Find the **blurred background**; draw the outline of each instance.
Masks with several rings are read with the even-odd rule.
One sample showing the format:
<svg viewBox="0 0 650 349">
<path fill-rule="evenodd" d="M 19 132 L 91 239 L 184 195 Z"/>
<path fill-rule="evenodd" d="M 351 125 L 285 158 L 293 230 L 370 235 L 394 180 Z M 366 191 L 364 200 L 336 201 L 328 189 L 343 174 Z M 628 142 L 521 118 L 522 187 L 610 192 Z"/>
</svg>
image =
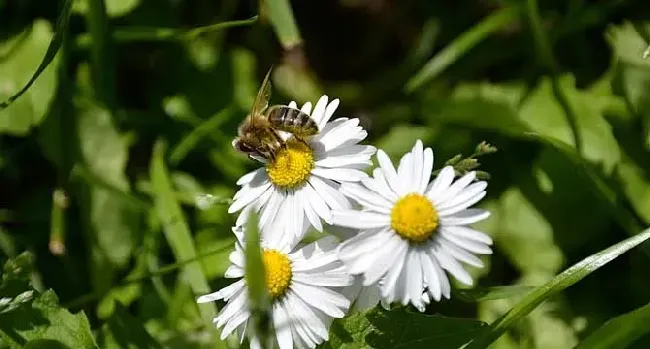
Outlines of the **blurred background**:
<svg viewBox="0 0 650 349">
<path fill-rule="evenodd" d="M 480 158 L 481 170 L 491 173 L 487 198 L 480 204 L 494 214 L 480 226 L 496 241 L 484 269 L 472 271 L 478 280 L 475 291 L 457 291 L 452 300 L 432 305 L 428 312 L 491 322 L 515 304 L 524 291 L 496 300 L 480 298 L 482 288 L 504 285 L 538 286 L 583 258 L 641 231 L 650 221 L 650 59 L 642 58 L 650 37 L 650 2 L 638 0 L 499 1 L 495 0 L 432 1 L 355 0 L 269 1 L 261 6 L 256 1 L 144 0 L 77 0 L 70 8 L 69 22 L 56 20 L 70 1 L 0 0 L 0 100 L 6 100 L 22 88 L 43 60 L 51 40 L 61 49 L 21 98 L 0 111 L 0 254 L 3 261 L 27 250 L 35 256 L 32 281 L 37 289 L 53 289 L 62 305 L 72 312 L 84 311 L 101 344 L 116 343 L 116 323 L 144 330 L 162 346 L 174 348 L 213 348 L 218 337 L 209 324 L 215 308 L 195 306 L 196 295 L 231 283 L 223 278 L 234 241 L 230 228 L 236 216 L 227 214 L 227 200 L 236 190 L 235 180 L 258 165 L 232 150 L 231 142 L 269 67 L 273 67 L 273 103 L 316 101 L 323 94 L 342 100 L 336 116 L 357 117 L 368 131 L 368 141 L 397 159 L 419 139 L 434 149 L 436 169 L 458 153 L 469 156 L 483 139 L 500 149 L 496 154 Z M 641 247 L 615 260 L 537 309 L 492 348 L 570 348 L 607 320 L 647 304 L 650 291 L 650 247 Z M 196 208 L 195 196 L 206 192 L 220 198 L 206 209 Z M 633 347 L 650 345 L 642 337 Z"/>
</svg>

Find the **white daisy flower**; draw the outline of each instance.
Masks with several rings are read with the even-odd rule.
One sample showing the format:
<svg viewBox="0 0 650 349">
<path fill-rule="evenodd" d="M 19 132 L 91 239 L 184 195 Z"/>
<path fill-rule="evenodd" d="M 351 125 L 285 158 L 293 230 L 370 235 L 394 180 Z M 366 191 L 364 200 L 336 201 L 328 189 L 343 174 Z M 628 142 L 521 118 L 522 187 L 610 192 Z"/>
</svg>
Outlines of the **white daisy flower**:
<svg viewBox="0 0 650 349">
<path fill-rule="evenodd" d="M 280 349 L 305 348 L 312 348 L 328 339 L 329 328 L 333 319 L 344 317 L 350 304 L 349 300 L 340 293 L 342 288 L 351 284 L 352 279 L 336 255 L 336 238 L 329 236 L 301 248 L 294 245 L 278 246 L 262 241 L 262 258 L 265 270 L 266 288 L 271 300 L 273 324 L 277 343 Z M 244 277 L 243 229 L 239 227 L 233 230 L 239 239 L 235 249 L 229 257 L 232 263 L 225 273 L 226 278 L 242 278 L 234 283 L 216 292 L 198 298 L 196 302 L 201 303 L 224 299 L 227 303 L 214 320 L 217 327 L 223 327 L 220 338 L 224 339 L 236 329 L 241 341 L 248 334 L 246 330 L 251 313 L 249 308 L 248 291 Z M 253 347 L 260 342 L 254 337 L 249 339 Z"/>
<path fill-rule="evenodd" d="M 259 223 L 262 231 L 273 232 L 282 231 L 281 227 L 289 227 L 297 239 L 302 238 L 304 224 L 312 224 L 318 231 L 322 231 L 322 221 L 331 222 L 331 209 L 350 209 L 349 200 L 338 191 L 341 182 L 357 182 L 368 177 L 362 170 L 373 164 L 370 159 L 376 150 L 373 146 L 357 144 L 367 137 L 367 132 L 360 127 L 358 119 L 339 118 L 329 121 L 340 102 L 335 98 L 328 105 L 328 96 L 322 96 L 313 110 L 310 101 L 304 104 L 301 110 L 311 116 L 318 126 L 320 132 L 306 140 L 309 145 L 291 138 L 291 133 L 279 132 L 287 143 L 287 147 L 279 152 L 273 162 L 265 162 L 265 166 L 242 176 L 236 183 L 243 187 L 234 195 L 234 201 L 227 212 L 231 213 L 243 210 L 235 225 L 242 225 L 247 219 L 251 209 L 261 210 Z M 297 108 L 296 102 L 290 102 L 289 107 Z"/>
<path fill-rule="evenodd" d="M 429 148 L 424 149 L 419 139 L 410 153 L 403 155 L 397 171 L 384 151 L 378 150 L 377 157 L 380 167 L 375 169 L 372 177 L 362 180 L 363 186 L 355 183 L 342 184 L 341 191 L 361 205 L 363 210 L 333 210 L 333 224 L 360 229 L 358 234 L 342 243 L 339 248 L 339 256 L 352 274 L 363 276 L 363 286 L 379 285 L 381 300 L 390 303 L 398 301 L 405 305 L 410 303 L 422 311 L 431 298 L 439 301 L 442 296 L 449 299 L 451 287 L 445 270 L 463 284 L 473 285 L 472 277 L 459 261 L 480 268 L 484 264 L 475 254 L 491 254 L 492 239 L 484 233 L 472 229 L 467 225 L 486 219 L 490 213 L 482 209 L 470 208 L 485 196 L 487 184 L 484 180 L 475 182 L 475 173 L 471 172 L 454 182 L 455 172 L 451 166 L 445 167 L 433 182 L 429 183 L 433 165 L 433 151 Z"/>
</svg>

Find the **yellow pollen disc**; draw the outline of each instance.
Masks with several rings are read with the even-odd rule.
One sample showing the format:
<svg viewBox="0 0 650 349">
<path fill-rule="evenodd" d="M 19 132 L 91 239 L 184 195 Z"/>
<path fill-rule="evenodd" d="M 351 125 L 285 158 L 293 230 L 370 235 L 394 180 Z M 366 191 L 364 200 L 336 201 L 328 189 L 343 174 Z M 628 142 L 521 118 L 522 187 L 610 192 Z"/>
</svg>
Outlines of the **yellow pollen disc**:
<svg viewBox="0 0 650 349">
<path fill-rule="evenodd" d="M 270 297 L 274 299 L 278 298 L 285 294 L 291 283 L 292 275 L 291 263 L 289 259 L 286 255 L 281 253 L 276 250 L 264 250 L 262 254 L 262 258 L 265 271 L 265 279 L 266 287 Z"/>
<path fill-rule="evenodd" d="M 437 227 L 439 222 L 438 215 L 432 203 L 425 197 L 419 194 L 411 193 L 399 199 L 392 208 L 391 215 L 391 226 L 396 233 L 402 237 L 413 242 L 419 243 L 429 239 Z"/>
<path fill-rule="evenodd" d="M 271 181 L 275 186 L 285 188 L 294 188 L 303 184 L 307 181 L 314 166 L 314 162 L 312 150 L 309 146 L 302 142 L 294 139 L 291 139 L 286 142 L 286 147 L 283 148 L 276 154 L 275 159 L 267 164 L 267 172 Z"/>
</svg>

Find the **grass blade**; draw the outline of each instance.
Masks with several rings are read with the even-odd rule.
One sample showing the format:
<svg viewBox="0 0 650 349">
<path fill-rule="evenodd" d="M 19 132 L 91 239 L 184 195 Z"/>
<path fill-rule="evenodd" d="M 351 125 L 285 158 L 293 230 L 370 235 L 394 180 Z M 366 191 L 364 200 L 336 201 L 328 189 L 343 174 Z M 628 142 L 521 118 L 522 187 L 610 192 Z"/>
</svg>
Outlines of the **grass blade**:
<svg viewBox="0 0 650 349">
<path fill-rule="evenodd" d="M 172 151 L 169 159 L 171 164 L 175 166 L 183 160 L 187 155 L 199 142 L 202 138 L 208 135 L 231 118 L 234 113 L 234 109 L 231 107 L 222 110 L 209 119 L 202 123 L 202 124 L 195 128 L 176 145 Z"/>
<path fill-rule="evenodd" d="M 260 236 L 258 228 L 258 219 L 255 212 L 252 212 L 247 223 L 245 235 L 245 278 L 249 293 L 249 298 L 255 335 L 259 338 L 262 348 L 270 348 L 272 343 L 270 340 L 271 326 L 270 304 L 264 278 L 264 268 L 260 243 Z"/>
<path fill-rule="evenodd" d="M 112 38 L 115 43 L 126 43 L 148 41 L 170 41 L 187 39 L 189 40 L 197 36 L 207 33 L 221 30 L 233 27 L 246 26 L 257 22 L 258 16 L 254 16 L 248 19 L 216 23 L 187 30 L 170 28 L 148 27 L 135 27 L 115 28 L 112 32 Z M 88 32 L 77 36 L 75 40 L 75 47 L 81 49 L 85 49 L 91 46 L 92 42 L 92 37 Z"/>
<path fill-rule="evenodd" d="M 268 16 L 282 46 L 286 51 L 301 44 L 302 40 L 301 35 L 297 27 L 289 0 L 269 0 L 267 1 L 261 0 L 262 4 L 265 4 Z"/>
<path fill-rule="evenodd" d="M 491 34 L 519 18 L 519 8 L 515 7 L 508 7 L 500 10 L 487 17 L 454 40 L 420 69 L 407 83 L 405 87 L 406 92 L 411 93 L 426 83 L 434 78 L 450 65 Z"/>
<path fill-rule="evenodd" d="M 640 233 L 608 248 L 596 254 L 591 255 L 566 270 L 545 284 L 533 290 L 509 311 L 491 324 L 489 328 L 464 348 L 468 349 L 487 348 L 510 328 L 520 320 L 526 316 L 544 301 L 581 280 L 585 277 L 622 254 L 642 243 L 650 238 L 650 227 Z"/>
<path fill-rule="evenodd" d="M 184 217 L 180 206 L 175 197 L 170 179 L 164 161 L 165 144 L 160 141 L 155 144 L 150 170 L 150 174 L 154 193 L 154 201 L 156 210 L 163 225 L 163 230 L 167 241 L 177 261 L 183 261 L 197 258 L 197 254 L 189 227 Z M 206 294 L 210 292 L 208 282 L 204 274 L 200 263 L 196 261 L 187 264 L 182 270 L 194 294 Z M 216 315 L 218 309 L 213 302 L 199 307 L 202 319 L 210 328 L 213 319 Z M 226 343 L 220 342 L 224 348 Z M 213 340 L 218 340 L 217 335 Z"/>
<path fill-rule="evenodd" d="M 610 320 L 598 329 L 592 333 L 583 341 L 577 345 L 574 349 L 606 349 L 627 348 L 638 339 L 650 332 L 650 326 L 647 325 L 650 321 L 650 303 L 633 311 Z"/>
<path fill-rule="evenodd" d="M 63 6 L 61 13 L 58 18 L 55 27 L 55 33 L 51 40 L 46 52 L 41 62 L 27 83 L 16 93 L 8 98 L 7 100 L 0 103 L 0 110 L 7 108 L 17 99 L 29 89 L 40 75 L 49 65 L 53 61 L 63 42 L 64 35 L 65 35 L 71 14 L 72 6 L 74 0 L 66 0 Z"/>
<path fill-rule="evenodd" d="M 460 290 L 456 291 L 455 294 L 460 299 L 467 302 L 479 302 L 493 300 L 503 299 L 522 296 L 532 291 L 536 287 L 523 285 L 512 285 L 510 286 L 495 286 L 482 288 L 478 287 L 472 289 Z"/>
</svg>

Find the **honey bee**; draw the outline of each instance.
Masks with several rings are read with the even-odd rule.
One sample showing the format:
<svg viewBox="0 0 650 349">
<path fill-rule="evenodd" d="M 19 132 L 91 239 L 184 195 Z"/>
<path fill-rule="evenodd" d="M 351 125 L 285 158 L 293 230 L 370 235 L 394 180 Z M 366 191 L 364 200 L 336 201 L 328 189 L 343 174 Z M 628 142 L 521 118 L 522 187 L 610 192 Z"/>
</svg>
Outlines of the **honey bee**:
<svg viewBox="0 0 650 349">
<path fill-rule="evenodd" d="M 268 160 L 274 159 L 277 152 L 285 146 L 285 142 L 277 131 L 283 131 L 291 133 L 297 140 L 305 142 L 305 137 L 318 133 L 318 127 L 314 120 L 307 114 L 297 109 L 284 105 L 268 106 L 271 94 L 271 84 L 269 80 L 271 69 L 265 77 L 256 97 L 251 110 L 238 129 L 238 135 L 233 144 L 237 150 L 250 156 L 256 156 Z"/>
</svg>

